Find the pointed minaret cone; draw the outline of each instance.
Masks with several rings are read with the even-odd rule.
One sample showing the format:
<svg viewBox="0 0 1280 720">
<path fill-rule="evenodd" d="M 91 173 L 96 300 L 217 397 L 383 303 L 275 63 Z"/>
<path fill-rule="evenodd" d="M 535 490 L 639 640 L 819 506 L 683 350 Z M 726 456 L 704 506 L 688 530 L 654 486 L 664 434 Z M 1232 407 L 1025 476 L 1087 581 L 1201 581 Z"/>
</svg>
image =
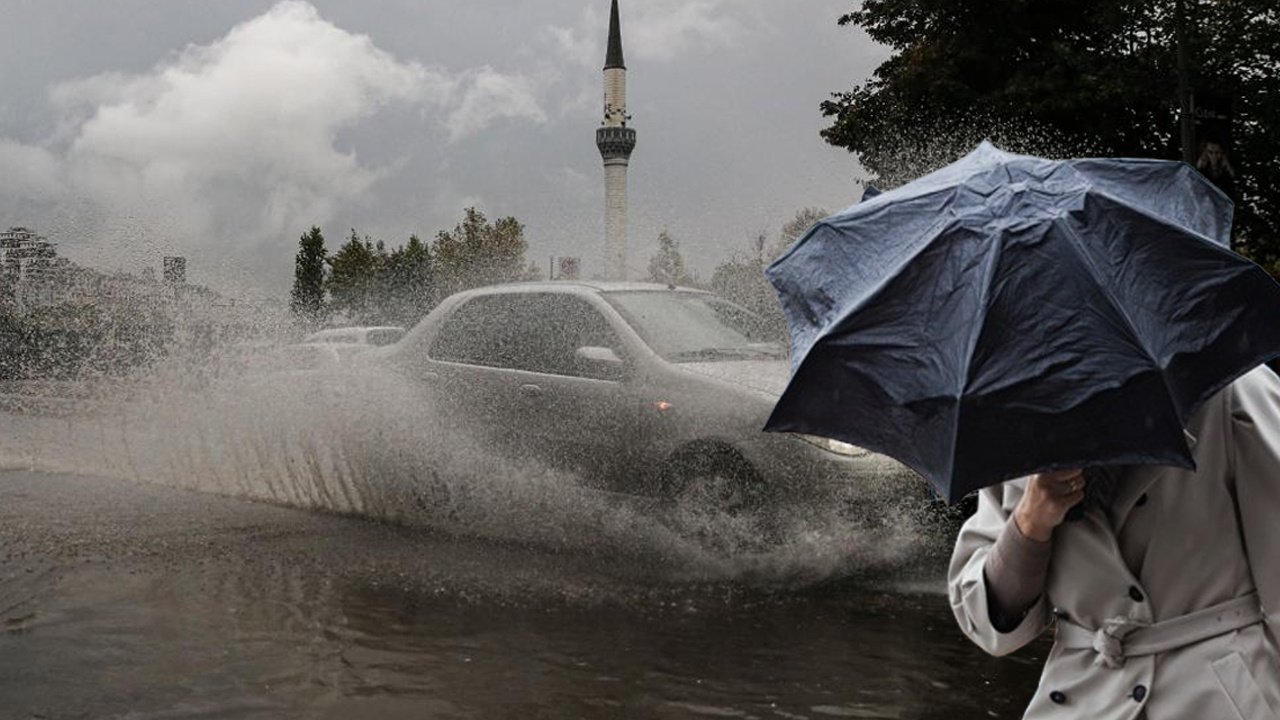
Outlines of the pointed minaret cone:
<svg viewBox="0 0 1280 720">
<path fill-rule="evenodd" d="M 625 70 L 625 66 L 620 28 L 618 0 L 613 0 L 611 10 L 609 33 L 605 64 L 604 69 L 617 68 Z"/>
<path fill-rule="evenodd" d="M 626 109 L 626 71 L 623 55 L 618 0 L 612 0 L 608 45 L 604 70 L 604 114 L 602 126 L 597 130 L 596 141 L 604 162 L 605 182 L 605 274 L 612 279 L 626 280 L 627 242 L 627 170 L 630 156 L 636 144 L 636 131 L 627 126 L 629 119 Z"/>
</svg>

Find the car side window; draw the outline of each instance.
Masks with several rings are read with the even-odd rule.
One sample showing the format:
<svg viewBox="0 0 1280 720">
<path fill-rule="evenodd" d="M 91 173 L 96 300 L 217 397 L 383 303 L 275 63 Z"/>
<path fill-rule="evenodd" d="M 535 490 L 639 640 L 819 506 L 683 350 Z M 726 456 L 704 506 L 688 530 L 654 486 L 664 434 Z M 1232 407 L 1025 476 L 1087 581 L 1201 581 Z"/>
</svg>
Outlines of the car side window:
<svg viewBox="0 0 1280 720">
<path fill-rule="evenodd" d="M 434 359 L 477 365 L 515 369 L 542 373 L 601 379 L 616 379 L 618 372 L 616 368 L 584 360 L 577 355 L 578 348 L 586 346 L 609 347 L 621 355 L 621 342 L 603 315 L 583 299 L 566 294 L 546 293 L 513 293 L 504 295 L 490 295 L 473 298 L 457 309 L 445 324 L 429 352 Z"/>
<path fill-rule="evenodd" d="M 513 357 L 511 337 L 513 333 L 510 315 L 514 305 L 507 296 L 491 295 L 472 298 L 456 309 L 446 322 L 429 351 L 430 358 L 445 361 L 496 367 L 510 367 Z"/>
<path fill-rule="evenodd" d="M 612 348 L 621 358 L 623 345 L 605 317 L 585 300 L 571 295 L 547 293 L 529 296 L 534 299 L 527 308 L 532 311 L 520 339 L 527 361 L 525 369 L 552 374 L 600 379 L 618 379 L 619 368 L 587 360 L 577 355 L 577 350 L 585 346 Z"/>
</svg>

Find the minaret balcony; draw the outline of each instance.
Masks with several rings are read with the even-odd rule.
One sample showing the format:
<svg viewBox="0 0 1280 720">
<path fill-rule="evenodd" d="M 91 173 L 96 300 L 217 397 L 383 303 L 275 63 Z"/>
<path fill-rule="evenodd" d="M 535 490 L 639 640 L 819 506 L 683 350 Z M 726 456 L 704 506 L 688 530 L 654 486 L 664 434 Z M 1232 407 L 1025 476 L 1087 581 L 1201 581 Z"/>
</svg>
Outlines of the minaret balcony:
<svg viewBox="0 0 1280 720">
<path fill-rule="evenodd" d="M 599 127 L 597 131 L 596 143 L 604 159 L 628 158 L 636 146 L 636 132 L 633 128 L 621 127 Z"/>
</svg>

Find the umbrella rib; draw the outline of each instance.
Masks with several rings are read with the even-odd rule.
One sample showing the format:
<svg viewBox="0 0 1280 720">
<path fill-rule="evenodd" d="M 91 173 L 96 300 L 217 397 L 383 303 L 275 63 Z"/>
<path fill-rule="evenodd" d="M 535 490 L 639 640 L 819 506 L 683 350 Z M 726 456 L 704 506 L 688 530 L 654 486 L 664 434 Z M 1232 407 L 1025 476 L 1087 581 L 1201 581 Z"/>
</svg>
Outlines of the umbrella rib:
<svg viewBox="0 0 1280 720">
<path fill-rule="evenodd" d="M 986 325 L 993 276 L 1003 253 L 1003 247 L 1000 242 L 990 243 L 990 249 L 983 259 L 984 266 L 980 286 L 981 297 L 979 317 L 969 338 L 964 360 L 962 379 L 959 391 L 954 398 L 956 409 L 956 417 L 951 428 L 951 444 L 948 454 L 949 466 L 947 470 L 948 478 L 954 473 L 961 423 L 961 415 L 964 410 L 963 399 L 968 390 L 973 356 Z"/>
<path fill-rule="evenodd" d="M 1140 335 L 1134 322 L 1114 296 L 1109 284 L 1098 282 L 1100 292 L 1110 307 L 1123 322 L 1133 337 L 1138 340 L 1137 345 L 1141 353 L 1147 359 L 1171 397 L 1172 391 L 1164 375 L 1164 368 L 1157 359 L 1153 356 Z M 1078 256 L 1088 267 L 1093 274 L 1095 278 L 1099 277 L 1099 270 L 1091 255 L 1084 249 L 1085 243 L 1070 223 L 1063 223 L 1064 230 L 1072 240 L 1072 246 Z M 1118 202 L 1118 199 L 1108 195 L 1107 197 Z"/>
<path fill-rule="evenodd" d="M 900 261 L 895 262 L 893 271 L 880 278 L 854 302 L 844 304 L 835 321 L 831 319 L 836 313 L 827 312 L 824 317 L 815 313 L 805 318 L 814 329 L 808 346 L 796 362 L 793 345 L 793 375 L 802 367 L 810 351 L 839 330 L 842 325 L 880 297 L 884 291 L 910 269 L 909 253 L 903 252 Z M 770 273 L 792 255 L 800 251 L 801 247 L 811 242 L 823 231 L 837 236 L 841 230 L 828 217 L 816 223 L 765 271 L 779 298 L 785 314 L 788 308 L 782 297 L 783 290 L 774 283 Z M 936 237 L 941 234 L 938 229 L 956 222 L 956 218 L 948 216 L 937 220 L 919 235 Z M 932 244 L 932 240 L 913 250 L 919 251 Z M 838 298 L 843 302 L 848 298 Z M 943 192 L 938 190 L 934 194 Z"/>
<path fill-rule="evenodd" d="M 1104 198 L 1129 211 L 1142 216 L 1153 223 L 1169 229 L 1169 231 L 1183 235 L 1193 236 L 1214 247 L 1228 250 L 1221 243 L 1191 227 L 1172 224 L 1167 218 L 1150 212 L 1144 207 L 1134 204 L 1114 194 L 1090 185 L 1089 194 L 1098 197 Z"/>
</svg>

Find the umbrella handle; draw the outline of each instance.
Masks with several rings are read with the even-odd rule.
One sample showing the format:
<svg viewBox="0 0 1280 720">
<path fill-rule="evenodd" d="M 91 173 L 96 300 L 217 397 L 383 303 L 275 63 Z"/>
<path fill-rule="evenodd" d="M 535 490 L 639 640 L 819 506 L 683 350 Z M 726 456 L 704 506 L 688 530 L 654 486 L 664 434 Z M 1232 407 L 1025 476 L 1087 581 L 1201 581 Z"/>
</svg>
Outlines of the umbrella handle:
<svg viewBox="0 0 1280 720">
<path fill-rule="evenodd" d="M 1084 498 L 1074 506 L 1070 508 L 1064 518 L 1064 522 L 1076 522 L 1083 518 L 1087 507 L 1096 504 L 1106 508 L 1110 505 L 1112 491 L 1114 487 L 1114 481 L 1105 469 L 1099 467 L 1084 468 L 1084 476 L 1086 481 Z"/>
</svg>

